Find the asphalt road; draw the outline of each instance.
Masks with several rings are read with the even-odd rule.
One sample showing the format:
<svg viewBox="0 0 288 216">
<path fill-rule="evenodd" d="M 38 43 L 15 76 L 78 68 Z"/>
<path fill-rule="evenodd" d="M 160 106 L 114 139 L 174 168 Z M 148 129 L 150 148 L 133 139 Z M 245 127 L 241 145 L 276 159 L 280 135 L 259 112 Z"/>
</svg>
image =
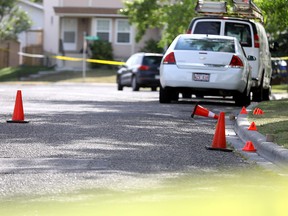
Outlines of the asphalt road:
<svg viewBox="0 0 288 216">
<path fill-rule="evenodd" d="M 254 169 L 254 165 L 242 158 L 240 154 L 206 150 L 204 146 L 210 146 L 215 132 L 216 120 L 200 117 L 190 118 L 191 113 L 195 105 L 195 100 L 169 104 L 158 104 L 158 92 L 145 91 L 133 92 L 128 87 L 121 92 L 116 90 L 116 85 L 100 84 L 83 84 L 17 85 L 0 85 L 0 198 L 6 199 L 10 197 L 25 196 L 50 195 L 88 189 L 128 190 L 132 189 L 160 187 L 166 179 L 176 179 L 185 174 L 196 176 L 214 174 L 225 175 L 233 171 Z M 21 90 L 22 94 L 25 117 L 29 124 L 10 124 L 6 123 L 12 116 L 17 90 Z M 222 111 L 226 112 L 226 117 L 231 113 L 237 113 L 241 109 L 230 102 L 218 102 L 204 103 L 205 107 L 216 113 Z"/>
</svg>

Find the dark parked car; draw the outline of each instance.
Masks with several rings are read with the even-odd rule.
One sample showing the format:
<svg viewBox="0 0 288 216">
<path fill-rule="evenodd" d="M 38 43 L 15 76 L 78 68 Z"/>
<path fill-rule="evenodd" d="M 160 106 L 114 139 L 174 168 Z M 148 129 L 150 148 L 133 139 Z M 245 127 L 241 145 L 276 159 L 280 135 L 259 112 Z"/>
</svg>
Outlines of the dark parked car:
<svg viewBox="0 0 288 216">
<path fill-rule="evenodd" d="M 124 86 L 132 87 L 132 91 L 139 91 L 139 87 L 149 87 L 152 91 L 156 91 L 160 85 L 159 76 L 159 69 L 160 65 L 163 55 L 156 53 L 136 53 L 131 56 L 126 62 L 123 66 L 121 66 L 117 72 L 117 80 L 118 90 L 123 90 Z"/>
</svg>

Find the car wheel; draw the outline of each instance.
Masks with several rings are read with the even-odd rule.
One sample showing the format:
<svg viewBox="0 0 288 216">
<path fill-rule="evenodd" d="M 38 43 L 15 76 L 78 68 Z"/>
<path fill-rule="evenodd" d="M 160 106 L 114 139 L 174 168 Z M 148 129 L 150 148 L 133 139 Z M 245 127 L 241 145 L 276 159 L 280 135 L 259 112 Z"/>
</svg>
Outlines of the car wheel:
<svg viewBox="0 0 288 216">
<path fill-rule="evenodd" d="M 235 104 L 238 106 L 246 106 L 250 105 L 251 101 L 251 95 L 250 91 L 248 94 L 247 90 L 247 86 L 245 90 L 243 93 L 240 93 L 234 97 L 235 101 Z"/>
<path fill-rule="evenodd" d="M 123 85 L 121 85 L 121 81 L 119 77 L 117 80 L 117 87 L 118 91 L 122 91 L 123 89 Z"/>
<path fill-rule="evenodd" d="M 169 89 L 165 88 L 164 89 L 161 85 L 160 87 L 159 96 L 159 102 L 162 103 L 171 103 L 172 98 L 171 97 L 171 91 Z"/>
<path fill-rule="evenodd" d="M 136 79 L 136 76 L 133 76 L 132 80 L 132 84 L 131 84 L 133 92 L 134 91 L 139 91 L 139 86 Z"/>
</svg>

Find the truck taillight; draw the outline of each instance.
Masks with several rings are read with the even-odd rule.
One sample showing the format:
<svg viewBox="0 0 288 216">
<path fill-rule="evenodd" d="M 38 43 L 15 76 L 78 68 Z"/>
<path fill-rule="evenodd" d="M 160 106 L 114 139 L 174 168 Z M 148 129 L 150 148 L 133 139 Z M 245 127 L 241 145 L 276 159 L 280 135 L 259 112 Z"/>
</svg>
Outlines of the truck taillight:
<svg viewBox="0 0 288 216">
<path fill-rule="evenodd" d="M 258 34 L 254 34 L 254 46 L 255 48 L 259 48 L 260 47 L 260 43 Z"/>
<path fill-rule="evenodd" d="M 244 66 L 242 61 L 238 56 L 234 55 L 233 56 L 230 62 L 229 66 L 232 67 L 243 67 Z"/>
<path fill-rule="evenodd" d="M 169 53 L 165 58 L 164 57 L 163 64 L 176 64 L 176 62 L 174 52 Z"/>
<path fill-rule="evenodd" d="M 192 30 L 190 29 L 189 28 L 186 32 L 186 34 L 191 34 Z"/>
</svg>

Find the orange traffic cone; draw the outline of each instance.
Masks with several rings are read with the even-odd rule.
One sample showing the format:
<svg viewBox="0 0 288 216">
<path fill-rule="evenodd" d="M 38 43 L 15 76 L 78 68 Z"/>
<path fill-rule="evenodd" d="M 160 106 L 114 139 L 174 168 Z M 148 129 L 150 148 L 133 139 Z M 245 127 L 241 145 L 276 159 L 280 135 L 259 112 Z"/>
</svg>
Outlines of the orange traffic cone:
<svg viewBox="0 0 288 216">
<path fill-rule="evenodd" d="M 259 115 L 265 114 L 264 113 L 264 111 L 262 109 L 258 108 L 258 110 L 256 114 Z"/>
<path fill-rule="evenodd" d="M 256 152 L 256 150 L 252 142 L 253 141 L 247 141 L 245 145 L 242 150 L 243 151 L 252 152 Z"/>
<path fill-rule="evenodd" d="M 253 111 L 253 115 L 256 115 L 258 111 L 259 108 L 255 108 Z"/>
<path fill-rule="evenodd" d="M 257 131 L 257 128 L 255 122 L 252 122 L 249 127 L 248 130 Z"/>
<path fill-rule="evenodd" d="M 259 108 L 255 108 L 253 112 L 253 115 L 260 115 L 264 114 L 264 111 L 263 110 Z"/>
<path fill-rule="evenodd" d="M 12 120 L 8 120 L 7 123 L 28 123 L 28 121 L 24 121 L 24 115 L 22 99 L 22 95 L 21 90 L 18 90 L 17 93 L 16 98 Z"/>
<path fill-rule="evenodd" d="M 194 109 L 192 115 L 191 113 L 191 118 L 193 118 L 195 114 L 196 115 L 207 117 L 211 117 L 215 119 L 218 119 L 218 115 L 199 105 L 198 106 L 198 102 L 197 102 Z"/>
<path fill-rule="evenodd" d="M 243 106 L 240 112 L 240 114 L 248 114 L 247 110 L 246 110 L 245 106 Z"/>
<path fill-rule="evenodd" d="M 213 140 L 212 145 L 211 147 L 207 147 L 206 145 L 206 149 L 211 150 L 216 150 L 230 152 L 234 150 L 230 149 L 227 149 L 226 147 L 226 143 L 225 126 L 225 114 L 224 112 L 220 112 L 220 116 L 217 123 L 215 132 Z"/>
</svg>

